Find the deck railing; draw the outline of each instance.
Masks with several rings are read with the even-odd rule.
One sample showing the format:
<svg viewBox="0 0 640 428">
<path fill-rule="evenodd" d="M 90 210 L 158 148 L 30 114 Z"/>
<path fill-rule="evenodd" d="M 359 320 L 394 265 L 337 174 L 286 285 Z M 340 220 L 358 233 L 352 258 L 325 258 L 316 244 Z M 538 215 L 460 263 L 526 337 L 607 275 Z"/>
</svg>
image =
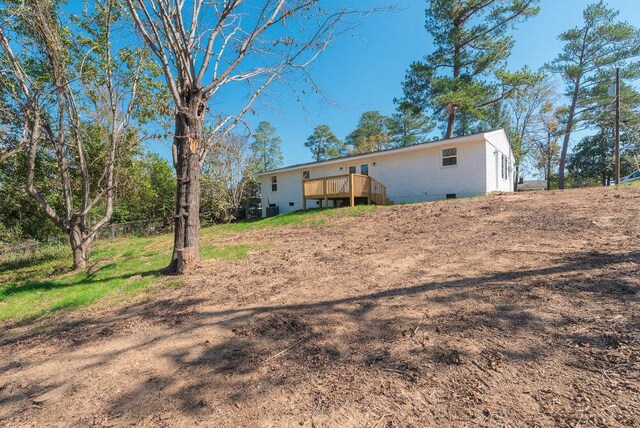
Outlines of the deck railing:
<svg viewBox="0 0 640 428">
<path fill-rule="evenodd" d="M 329 199 L 349 199 L 351 207 L 355 205 L 355 198 L 367 197 L 367 203 L 373 203 L 381 205 L 386 202 L 386 187 L 381 183 L 370 176 L 358 174 L 347 174 L 311 179 L 303 180 L 303 208 L 306 209 L 306 199 L 319 199 L 324 200 L 324 205 L 326 208 Z"/>
</svg>

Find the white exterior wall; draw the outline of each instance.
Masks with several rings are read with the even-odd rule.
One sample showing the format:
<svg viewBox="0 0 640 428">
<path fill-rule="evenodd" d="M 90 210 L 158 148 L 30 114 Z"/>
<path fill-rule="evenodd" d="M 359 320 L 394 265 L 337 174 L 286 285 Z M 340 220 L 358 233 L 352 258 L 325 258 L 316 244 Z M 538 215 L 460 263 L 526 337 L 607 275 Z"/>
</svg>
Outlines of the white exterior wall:
<svg viewBox="0 0 640 428">
<path fill-rule="evenodd" d="M 478 135 L 476 140 L 450 141 L 443 141 L 395 151 L 384 152 L 293 168 L 287 170 L 261 176 L 263 217 L 266 215 L 266 207 L 270 204 L 278 204 L 280 214 L 302 209 L 302 171 L 310 171 L 310 178 L 318 178 L 335 175 L 348 174 L 350 166 L 356 166 L 356 173 L 361 174 L 361 164 L 369 164 L 369 175 L 387 187 L 387 196 L 393 203 L 407 203 L 443 199 L 449 194 L 455 194 L 457 198 L 483 195 L 493 191 L 513 191 L 513 173 L 505 180 L 501 178 L 500 155 L 504 153 L 513 162 L 509 143 L 503 130 Z M 442 167 L 442 149 L 457 147 L 457 166 Z M 271 191 L 271 178 L 277 175 L 278 187 L 276 192 Z M 307 207 L 312 208 L 318 206 L 314 200 L 307 200 Z M 498 151 L 498 169 L 496 169 L 494 152 Z"/>
<path fill-rule="evenodd" d="M 510 144 L 504 133 L 490 133 L 486 135 L 487 139 L 486 146 L 486 185 L 487 193 L 495 191 L 511 192 L 514 188 L 514 159 Z M 509 163 L 507 179 L 502 178 L 502 155 L 506 156 Z"/>
<path fill-rule="evenodd" d="M 294 171 L 277 173 L 278 184 L 276 192 L 272 192 L 271 179 L 273 175 L 261 176 L 261 193 L 262 215 L 264 218 L 266 215 L 266 208 L 271 204 L 275 204 L 279 206 L 279 212 L 284 213 L 302 209 L 302 173 L 300 169 Z M 307 203 L 309 209 L 313 207 L 312 203 Z M 294 206 L 289 206 L 290 202 L 294 202 Z"/>
</svg>

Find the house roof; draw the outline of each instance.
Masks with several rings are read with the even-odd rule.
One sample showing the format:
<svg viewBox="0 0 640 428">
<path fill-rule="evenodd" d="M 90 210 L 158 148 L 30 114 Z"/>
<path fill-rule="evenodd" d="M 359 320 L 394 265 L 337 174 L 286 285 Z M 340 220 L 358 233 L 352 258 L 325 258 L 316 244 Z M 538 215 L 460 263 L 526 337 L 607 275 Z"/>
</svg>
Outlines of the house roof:
<svg viewBox="0 0 640 428">
<path fill-rule="evenodd" d="M 269 175 L 276 173 L 292 171 L 299 169 L 307 168 L 319 165 L 328 165 L 342 162 L 346 160 L 355 160 L 363 158 L 377 157 L 392 152 L 407 152 L 420 149 L 426 146 L 433 147 L 449 144 L 457 144 L 471 142 L 477 142 L 482 137 L 486 138 L 489 135 L 502 133 L 506 137 L 505 129 L 494 129 L 488 131 L 447 139 L 425 142 L 405 147 L 387 149 L 368 153 L 345 156 L 317 162 L 310 162 L 292 165 L 264 172 L 256 175 L 260 176 Z"/>
</svg>

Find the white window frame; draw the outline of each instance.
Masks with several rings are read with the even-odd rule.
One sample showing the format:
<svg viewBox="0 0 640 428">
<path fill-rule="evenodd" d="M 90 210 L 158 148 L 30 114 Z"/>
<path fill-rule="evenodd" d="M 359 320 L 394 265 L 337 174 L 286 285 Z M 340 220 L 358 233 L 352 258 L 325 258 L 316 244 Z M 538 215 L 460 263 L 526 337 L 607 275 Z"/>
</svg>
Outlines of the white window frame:
<svg viewBox="0 0 640 428">
<path fill-rule="evenodd" d="M 271 192 L 277 192 L 278 186 L 277 175 L 275 175 L 271 177 Z"/>
<path fill-rule="evenodd" d="M 310 170 L 305 170 L 303 171 L 302 172 L 302 178 L 303 180 L 307 180 L 310 179 Z"/>
<path fill-rule="evenodd" d="M 457 147 L 448 147 L 450 148 L 445 148 L 441 150 L 441 167 L 444 168 L 456 167 L 458 166 L 457 157 Z M 447 160 L 448 159 L 454 159 L 456 163 L 449 165 L 445 165 L 445 160 Z M 453 154 L 446 154 L 444 153 L 450 151 L 452 150 L 453 150 Z"/>
<path fill-rule="evenodd" d="M 508 178 L 509 172 L 508 174 L 509 167 L 508 158 L 506 155 L 502 154 L 502 162 L 501 175 L 503 180 L 508 180 Z"/>
</svg>

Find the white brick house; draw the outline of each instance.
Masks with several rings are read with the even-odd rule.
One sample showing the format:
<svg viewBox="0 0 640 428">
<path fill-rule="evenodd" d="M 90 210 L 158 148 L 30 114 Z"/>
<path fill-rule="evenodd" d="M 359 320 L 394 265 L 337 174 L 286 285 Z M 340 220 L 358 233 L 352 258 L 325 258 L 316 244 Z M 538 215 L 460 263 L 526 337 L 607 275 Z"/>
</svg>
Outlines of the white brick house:
<svg viewBox="0 0 640 428">
<path fill-rule="evenodd" d="M 472 197 L 496 191 L 513 192 L 513 154 L 505 130 L 499 129 L 482 133 L 399 148 L 323 161 L 289 166 L 260 174 L 262 197 L 262 215 L 266 217 L 269 206 L 281 213 L 320 206 L 342 206 L 351 203 L 382 202 L 381 198 L 392 203 L 407 203 L 449 198 Z"/>
</svg>

